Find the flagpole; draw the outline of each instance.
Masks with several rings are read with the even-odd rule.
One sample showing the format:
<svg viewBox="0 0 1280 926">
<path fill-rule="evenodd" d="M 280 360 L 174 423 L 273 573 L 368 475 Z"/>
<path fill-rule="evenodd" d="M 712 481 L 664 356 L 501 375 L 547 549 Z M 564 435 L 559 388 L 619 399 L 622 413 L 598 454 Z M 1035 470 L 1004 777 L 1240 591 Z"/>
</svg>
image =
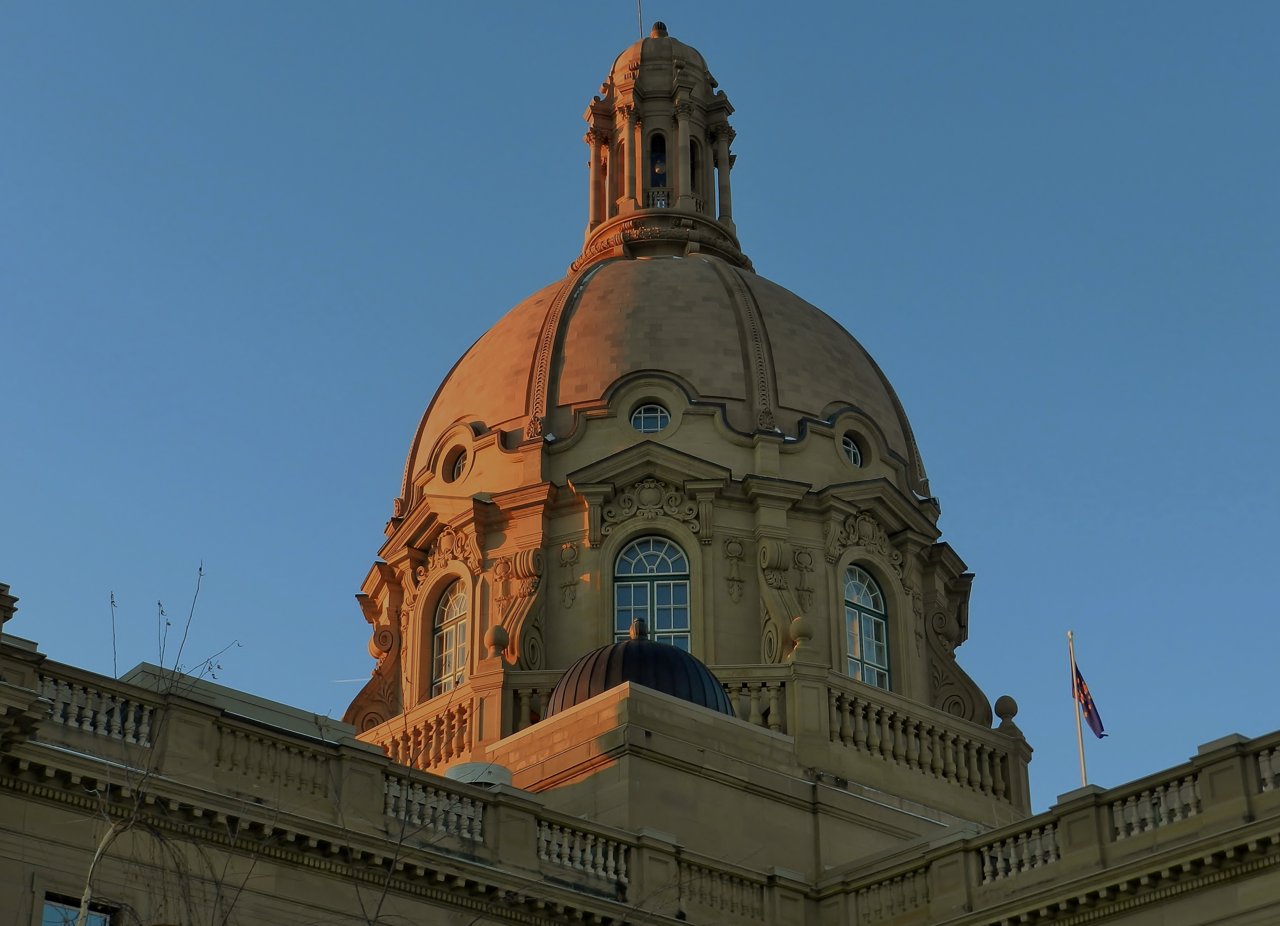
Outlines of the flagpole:
<svg viewBox="0 0 1280 926">
<path fill-rule="evenodd" d="M 1072 702 L 1076 729 L 1080 769 L 1081 787 L 1087 786 L 1087 778 L 1081 719 L 1080 701 L 1077 683 L 1077 673 L 1074 646 L 1073 632 L 1068 630 L 1067 635 L 1069 651 L 1071 678 Z"/>
</svg>

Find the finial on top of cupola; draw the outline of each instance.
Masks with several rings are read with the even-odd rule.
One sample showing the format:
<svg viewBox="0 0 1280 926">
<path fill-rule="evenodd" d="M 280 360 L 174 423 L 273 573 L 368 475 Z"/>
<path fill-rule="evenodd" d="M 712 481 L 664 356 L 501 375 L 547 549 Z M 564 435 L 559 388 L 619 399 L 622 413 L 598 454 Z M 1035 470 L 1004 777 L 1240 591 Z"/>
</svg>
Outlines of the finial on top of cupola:
<svg viewBox="0 0 1280 926">
<path fill-rule="evenodd" d="M 668 37 L 668 29 L 664 22 L 660 21 L 655 21 L 651 30 L 650 37 L 653 38 Z"/>
</svg>

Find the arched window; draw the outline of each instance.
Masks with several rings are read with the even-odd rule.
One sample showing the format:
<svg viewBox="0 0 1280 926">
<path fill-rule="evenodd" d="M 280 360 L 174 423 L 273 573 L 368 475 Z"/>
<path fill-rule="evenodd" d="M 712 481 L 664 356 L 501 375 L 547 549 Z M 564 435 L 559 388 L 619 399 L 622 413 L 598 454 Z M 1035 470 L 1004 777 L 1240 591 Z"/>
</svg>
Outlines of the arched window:
<svg viewBox="0 0 1280 926">
<path fill-rule="evenodd" d="M 466 673 L 468 608 L 467 593 L 462 581 L 455 580 L 443 592 L 435 610 L 432 640 L 432 697 L 448 692 L 464 681 Z"/>
<path fill-rule="evenodd" d="M 650 536 L 635 540 L 622 550 L 616 561 L 614 588 L 614 616 L 615 642 L 627 640 L 632 622 L 638 619 L 646 621 L 650 639 L 677 646 L 686 651 L 690 650 L 690 613 L 689 600 L 690 584 L 688 560 L 680 547 L 663 537 Z"/>
<path fill-rule="evenodd" d="M 874 579 L 861 568 L 850 565 L 845 573 L 844 596 L 847 665 L 847 673 L 853 678 L 882 689 L 889 690 L 889 649 L 887 635 L 887 615 L 882 594 Z"/>
<path fill-rule="evenodd" d="M 664 406 L 656 403 L 646 403 L 636 408 L 633 412 L 630 419 L 633 428 L 640 433 L 656 433 L 666 428 L 670 421 L 670 414 Z"/>
<path fill-rule="evenodd" d="M 648 185 L 649 189 L 647 206 L 655 208 L 667 208 L 669 204 L 669 184 L 668 180 L 665 136 L 659 132 L 653 134 L 650 140 L 649 179 Z"/>
</svg>

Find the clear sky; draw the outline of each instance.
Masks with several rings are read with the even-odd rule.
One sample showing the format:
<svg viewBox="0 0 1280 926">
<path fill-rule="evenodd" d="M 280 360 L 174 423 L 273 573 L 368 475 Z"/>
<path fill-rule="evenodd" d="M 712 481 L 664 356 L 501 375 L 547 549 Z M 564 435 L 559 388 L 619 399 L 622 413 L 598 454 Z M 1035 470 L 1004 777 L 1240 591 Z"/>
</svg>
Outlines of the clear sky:
<svg viewBox="0 0 1280 926">
<path fill-rule="evenodd" d="M 202 561 L 206 572 L 183 662 L 190 665 L 227 645 L 220 682 L 337 717 L 371 670 L 366 625 L 353 598 L 381 543 L 411 435 L 438 382 L 468 345 L 523 296 L 561 276 L 580 248 L 587 207 L 582 113 L 617 52 L 638 36 L 633 2 L 604 3 L 8 3 L 0 13 L 0 576 L 22 600 L 10 631 L 38 641 L 50 658 L 113 672 L 110 595 L 115 592 L 118 670 L 157 657 L 157 599 L 180 631 Z M 945 536 L 975 572 L 969 640 L 958 657 L 991 697 L 1012 693 L 1036 755 L 1031 770 L 1037 808 L 1078 784 L 1064 632 L 1077 631 L 1079 659 L 1111 736 L 1088 744 L 1092 780 L 1110 786 L 1186 759 L 1199 745 L 1232 731 L 1254 736 L 1278 727 L 1275 527 L 1280 501 L 1270 462 L 1280 456 L 1277 298 L 1280 294 L 1280 7 L 1278 3 L 649 3 L 644 13 L 701 50 L 736 107 L 734 217 L 756 269 L 836 316 L 872 352 L 900 391 L 942 506 Z"/>
</svg>

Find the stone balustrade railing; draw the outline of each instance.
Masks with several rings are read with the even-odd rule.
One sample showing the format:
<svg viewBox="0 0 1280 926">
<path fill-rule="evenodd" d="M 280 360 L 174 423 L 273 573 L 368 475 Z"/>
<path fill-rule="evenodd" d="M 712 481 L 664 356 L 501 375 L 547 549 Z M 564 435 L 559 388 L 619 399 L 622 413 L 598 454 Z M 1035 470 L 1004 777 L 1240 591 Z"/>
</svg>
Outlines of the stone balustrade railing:
<svg viewBox="0 0 1280 926">
<path fill-rule="evenodd" d="M 554 869 L 560 869 L 603 882 L 619 897 L 625 897 L 629 878 L 629 856 L 631 849 L 628 844 L 580 822 L 572 823 L 538 816 L 536 829 L 537 857 L 540 863 Z"/>
<path fill-rule="evenodd" d="M 169 809 L 205 802 L 193 820 L 245 813 L 240 782 L 266 779 L 279 787 L 262 788 L 254 806 L 270 814 L 292 843 L 333 854 L 345 840 L 370 852 L 371 840 L 392 838 L 406 869 L 424 870 L 432 853 L 444 853 L 454 866 L 470 862 L 572 885 L 591 894 L 672 916 L 685 905 L 705 921 L 774 922 L 781 897 L 790 905 L 812 900 L 845 923 L 923 926 L 964 913 L 963 923 L 1016 922 L 1039 922 L 1047 885 L 1088 881 L 1087 893 L 1070 897 L 1071 904 L 1096 905 L 1203 870 L 1218 870 L 1275 850 L 1280 808 L 1280 732 L 1255 740 L 1232 736 L 1207 745 L 1185 764 L 1116 789 L 1084 788 L 1066 795 L 1050 811 L 970 837 L 946 840 L 886 859 L 879 875 L 864 862 L 812 884 L 689 854 L 669 836 L 619 830 L 548 810 L 536 796 L 501 787 L 488 791 L 396 765 L 348 736 L 308 735 L 221 713 L 209 698 L 163 697 L 114 680 L 46 670 L 29 685 L 54 706 L 32 741 L 18 744 L 25 762 L 79 774 L 96 775 L 100 765 L 84 748 L 98 742 L 109 757 L 116 742 L 149 743 L 157 773 L 144 787 Z M 933 746 L 909 736 L 934 720 L 927 712 L 880 720 L 876 761 L 936 773 Z M 871 711 L 863 704 L 864 736 L 859 737 L 850 707 L 848 735 L 837 700 L 838 749 L 871 752 Z M 742 692 L 779 683 L 786 704 L 785 666 L 728 678 Z M 1248 821 L 1237 843 L 1203 851 L 1205 837 Z M 73 732 L 78 749 L 45 750 L 46 730 Z M 879 710 L 899 711 L 898 699 L 849 688 L 836 695 L 864 696 Z M 182 762 L 192 763 L 187 786 L 166 795 L 175 780 L 168 769 Z M 985 787 L 981 764 L 974 775 L 971 749 L 966 787 Z M 163 735 L 149 736 L 144 718 L 156 729 L 163 710 Z M 1096 875 L 1113 869 L 1120 881 L 1112 885 Z M 403 838 L 405 826 L 432 838 Z M 963 727 L 965 735 L 989 747 L 978 733 Z M 958 752 L 953 761 L 958 784 L 961 764 Z M 423 733 L 423 750 L 435 742 Z M 196 777 L 202 761 L 207 778 Z"/>
<path fill-rule="evenodd" d="M 1119 796 L 1110 802 L 1114 839 L 1119 840 L 1196 816 L 1200 810 L 1200 788 L 1197 774 L 1156 783 L 1139 791 Z"/>
<path fill-rule="evenodd" d="M 503 730 L 504 735 L 520 731 L 539 721 L 544 716 L 550 694 L 563 673 L 559 671 L 510 672 L 504 682 L 511 711 L 511 721 Z"/>
<path fill-rule="evenodd" d="M 415 833 L 424 832 L 476 842 L 484 842 L 484 802 L 475 796 L 445 786 L 440 782 L 387 772 L 383 774 L 384 796 L 384 812 L 386 816 L 410 828 Z"/>
<path fill-rule="evenodd" d="M 718 666 L 715 671 L 732 705 L 738 718 L 777 732 L 787 733 L 787 681 L 791 674 L 790 666 L 779 665 L 775 666 Z"/>
<path fill-rule="evenodd" d="M 330 756 L 313 749 L 269 735 L 218 723 L 214 767 L 228 774 L 248 777 L 253 780 L 255 788 L 262 789 L 264 783 L 269 790 L 281 788 L 307 795 L 326 797 L 330 792 Z"/>
<path fill-rule="evenodd" d="M 53 703 L 49 719 L 54 724 L 131 745 L 148 746 L 152 745 L 152 730 L 156 709 L 156 704 L 139 698 L 132 686 L 113 686 L 111 680 L 103 679 L 97 684 L 87 684 L 68 677 L 55 677 L 41 674 L 39 678 L 39 694 Z"/>
<path fill-rule="evenodd" d="M 473 699 L 451 692 L 432 699 L 366 732 L 363 738 L 381 747 L 394 762 L 414 768 L 430 770 L 442 767 L 469 754 L 475 744 Z"/>
<path fill-rule="evenodd" d="M 851 683 L 836 681 L 828 686 L 830 741 L 906 768 L 927 774 L 935 778 L 1006 800 L 1010 798 L 1009 780 L 1010 749 L 987 731 L 968 729 L 953 720 L 947 722 L 944 715 L 922 718 L 918 709 L 888 700 L 884 693 L 855 689 Z"/>
<path fill-rule="evenodd" d="M 977 851 L 981 865 L 981 884 L 987 884 L 1050 865 L 1058 861 L 1061 855 L 1058 845 L 1056 823 L 1048 822 L 1007 836 L 982 846 Z"/>
<path fill-rule="evenodd" d="M 703 908 L 712 914 L 711 920 L 729 917 L 765 920 L 767 880 L 757 874 L 730 871 L 721 863 L 700 863 L 682 858 L 678 866 L 679 894 L 684 906 L 695 906 Z"/>
</svg>

